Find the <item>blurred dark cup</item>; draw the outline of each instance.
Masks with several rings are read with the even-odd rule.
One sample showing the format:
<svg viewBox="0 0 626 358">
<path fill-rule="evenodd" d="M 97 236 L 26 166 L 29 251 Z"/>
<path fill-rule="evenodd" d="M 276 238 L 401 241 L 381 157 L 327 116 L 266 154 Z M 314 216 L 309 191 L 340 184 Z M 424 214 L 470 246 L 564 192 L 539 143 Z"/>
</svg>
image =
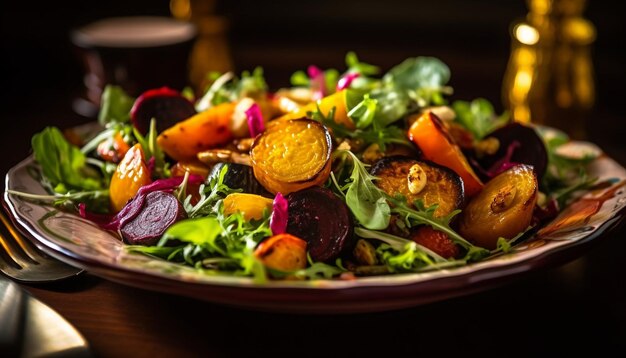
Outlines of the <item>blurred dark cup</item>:
<svg viewBox="0 0 626 358">
<path fill-rule="evenodd" d="M 103 19 L 86 25 L 71 32 L 71 40 L 84 67 L 84 80 L 85 90 L 84 95 L 73 104 L 77 112 L 90 117 L 95 115 L 99 107 L 102 91 L 107 84 L 119 85 L 132 96 L 137 96 L 147 89 L 165 86 L 180 90 L 189 84 L 189 56 L 196 38 L 196 28 L 190 23 L 166 17 L 120 17 Z"/>
</svg>

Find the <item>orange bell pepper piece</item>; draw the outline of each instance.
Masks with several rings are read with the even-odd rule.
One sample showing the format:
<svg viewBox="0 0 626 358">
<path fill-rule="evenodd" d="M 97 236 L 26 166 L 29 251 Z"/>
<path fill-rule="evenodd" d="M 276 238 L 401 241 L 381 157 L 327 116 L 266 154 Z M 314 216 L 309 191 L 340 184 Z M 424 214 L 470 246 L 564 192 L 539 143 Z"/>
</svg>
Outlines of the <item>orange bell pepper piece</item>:
<svg viewBox="0 0 626 358">
<path fill-rule="evenodd" d="M 441 165 L 448 167 L 457 173 L 463 179 L 466 196 L 470 197 L 482 190 L 483 184 L 470 166 L 466 158 L 459 147 L 448 133 L 442 122 L 437 116 L 430 112 L 426 112 L 417 119 L 412 125 L 409 130 L 409 139 L 415 143 L 421 150 L 425 158 Z"/>
</svg>

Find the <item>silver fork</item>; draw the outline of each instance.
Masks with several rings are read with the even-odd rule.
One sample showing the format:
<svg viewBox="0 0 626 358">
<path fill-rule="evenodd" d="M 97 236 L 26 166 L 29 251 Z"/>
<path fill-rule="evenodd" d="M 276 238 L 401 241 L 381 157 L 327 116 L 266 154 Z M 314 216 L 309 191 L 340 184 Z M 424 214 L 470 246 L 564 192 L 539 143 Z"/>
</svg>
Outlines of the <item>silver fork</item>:
<svg viewBox="0 0 626 358">
<path fill-rule="evenodd" d="M 66 264 L 51 257 L 42 252 L 37 248 L 27 239 L 22 235 L 18 231 L 0 209 L 0 220 L 4 229 L 0 233 L 0 271 L 6 275 L 20 282 L 29 283 L 39 283 L 55 281 L 73 277 L 83 272 L 83 270 Z"/>
</svg>

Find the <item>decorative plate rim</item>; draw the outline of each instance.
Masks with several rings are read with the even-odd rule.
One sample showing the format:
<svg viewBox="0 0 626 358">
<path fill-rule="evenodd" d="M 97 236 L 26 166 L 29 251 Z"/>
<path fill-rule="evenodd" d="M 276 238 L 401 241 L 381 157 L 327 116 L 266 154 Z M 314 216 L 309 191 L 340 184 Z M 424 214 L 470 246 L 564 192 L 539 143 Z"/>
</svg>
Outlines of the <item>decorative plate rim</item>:
<svg viewBox="0 0 626 358">
<path fill-rule="evenodd" d="M 596 218 L 593 229 L 582 233 L 574 240 L 550 240 L 549 244 L 532 250 L 494 257 L 483 261 L 449 269 L 419 273 L 395 274 L 371 277 L 360 277 L 354 280 L 270 281 L 266 283 L 258 283 L 249 278 L 226 276 L 209 276 L 199 279 L 193 268 L 181 268 L 182 275 L 165 274 L 152 269 L 124 266 L 114 261 L 85 256 L 61 245 L 35 224 L 38 219 L 26 217 L 18 208 L 22 207 L 41 208 L 47 207 L 29 202 L 8 193 L 4 192 L 4 203 L 8 208 L 12 218 L 19 226 L 34 238 L 34 243 L 55 258 L 73 265 L 81 267 L 102 277 L 113 281 L 164 292 L 171 292 L 173 288 L 189 287 L 191 292 L 179 292 L 183 295 L 219 302 L 221 297 L 205 297 L 208 295 L 199 295 L 197 290 L 230 289 L 282 292 L 286 290 L 293 292 L 315 292 L 326 297 L 335 297 L 331 300 L 347 302 L 359 296 L 363 290 L 388 291 L 391 299 L 402 298 L 402 291 L 413 293 L 423 290 L 429 296 L 421 298 L 420 301 L 432 301 L 434 296 L 456 296 L 464 293 L 450 294 L 455 291 L 470 292 L 478 287 L 512 276 L 537 269 L 549 265 L 554 257 L 561 256 L 593 241 L 612 230 L 622 222 L 626 216 L 626 194 L 622 191 L 615 197 L 614 210 L 600 218 Z M 29 179 L 34 182 L 33 177 L 23 178 L 26 169 L 34 164 L 32 154 L 10 169 L 5 178 L 5 188 L 13 189 Z M 626 180 L 626 170 L 608 156 L 603 156 L 595 160 L 619 173 L 617 177 L 621 183 Z M 73 214 L 58 212 L 67 215 L 79 222 L 84 220 Z M 243 303 L 248 306 L 255 306 L 253 302 Z M 269 303 L 258 302 L 259 307 Z M 163 261 L 155 258 L 151 261 Z M 339 297 L 334 293 L 342 293 Z"/>
</svg>

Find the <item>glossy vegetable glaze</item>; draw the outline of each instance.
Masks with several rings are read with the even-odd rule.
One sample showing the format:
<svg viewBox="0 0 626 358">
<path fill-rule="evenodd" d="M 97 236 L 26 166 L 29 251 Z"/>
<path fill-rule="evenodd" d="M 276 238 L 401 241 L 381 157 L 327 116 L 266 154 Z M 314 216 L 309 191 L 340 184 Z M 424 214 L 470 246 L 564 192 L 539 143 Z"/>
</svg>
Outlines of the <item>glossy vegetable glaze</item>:
<svg viewBox="0 0 626 358">
<path fill-rule="evenodd" d="M 378 178 L 375 182 L 377 186 L 391 196 L 401 194 L 406 198 L 408 203 L 413 203 L 417 200 L 421 200 L 426 207 L 434 205 L 438 205 L 435 216 L 444 216 L 461 207 L 464 202 L 463 180 L 455 173 L 449 169 L 429 161 L 423 161 L 403 156 L 393 156 L 381 159 L 372 166 L 371 173 Z M 411 192 L 409 175 L 411 167 L 418 165 L 423 170 L 425 178 L 421 178 L 425 184 L 418 193 Z"/>
<path fill-rule="evenodd" d="M 297 120 L 279 121 L 269 126 L 263 134 L 256 138 L 250 152 L 253 167 L 255 176 L 266 189 L 273 193 L 281 192 L 285 194 L 309 187 L 322 184 L 327 180 L 330 173 L 330 157 L 332 149 L 331 137 L 327 129 L 319 123 L 308 119 L 301 119 Z"/>
<path fill-rule="evenodd" d="M 496 249 L 498 238 L 511 239 L 528 228 L 531 223 L 534 208 L 537 202 L 538 185 L 536 176 L 532 167 L 527 165 L 518 165 L 495 177 L 487 183 L 481 193 L 474 197 L 460 215 L 459 231 L 463 236 L 481 246 L 490 249 Z"/>
</svg>

